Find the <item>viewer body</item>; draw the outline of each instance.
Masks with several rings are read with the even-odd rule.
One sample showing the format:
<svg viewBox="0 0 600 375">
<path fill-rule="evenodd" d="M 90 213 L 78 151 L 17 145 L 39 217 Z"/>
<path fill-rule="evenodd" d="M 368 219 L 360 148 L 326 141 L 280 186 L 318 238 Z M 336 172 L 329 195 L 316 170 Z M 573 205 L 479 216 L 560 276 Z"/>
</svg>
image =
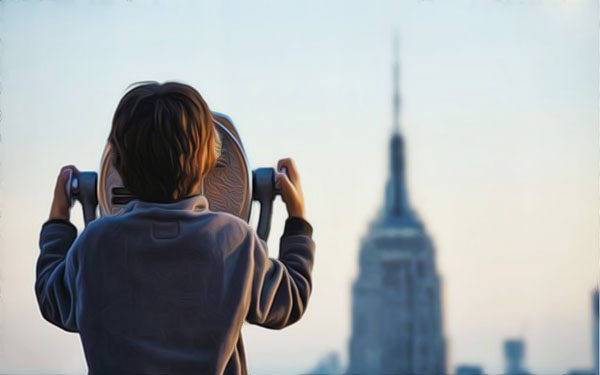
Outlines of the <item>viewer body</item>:
<svg viewBox="0 0 600 375">
<path fill-rule="evenodd" d="M 311 291 L 311 274 L 314 252 L 311 227 L 304 217 L 304 203 L 298 174 L 292 159 L 282 159 L 277 169 L 287 168 L 287 174 L 278 173 L 276 178 L 289 212 L 281 240 L 278 260 L 268 257 L 266 244 L 246 222 L 230 214 L 211 211 L 206 199 L 199 191 L 201 180 L 214 164 L 218 155 L 213 154 L 217 144 L 208 108 L 196 91 L 185 85 L 169 83 L 138 86 L 125 95 L 116 111 L 110 141 L 117 154 L 115 165 L 122 176 L 126 187 L 141 199 L 132 201 L 117 215 L 94 220 L 77 238 L 77 230 L 69 221 L 69 206 L 64 189 L 68 174 L 78 172 L 73 166 L 64 167 L 57 180 L 50 218 L 42 227 L 37 268 L 36 293 L 42 314 L 48 321 L 66 330 L 80 333 L 90 374 L 247 374 L 241 327 L 245 321 L 278 330 L 295 322 L 304 314 Z M 145 145 L 154 145 L 145 155 L 139 155 Z"/>
</svg>

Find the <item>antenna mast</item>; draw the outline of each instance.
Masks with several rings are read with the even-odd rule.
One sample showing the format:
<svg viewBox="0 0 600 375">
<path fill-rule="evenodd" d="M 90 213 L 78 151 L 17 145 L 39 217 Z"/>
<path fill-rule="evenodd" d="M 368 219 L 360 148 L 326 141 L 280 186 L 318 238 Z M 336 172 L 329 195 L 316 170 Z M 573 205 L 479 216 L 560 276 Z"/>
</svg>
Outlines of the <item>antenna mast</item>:
<svg viewBox="0 0 600 375">
<path fill-rule="evenodd" d="M 397 32 L 394 33 L 393 52 L 393 114 L 393 127 L 395 135 L 400 133 L 400 101 L 399 78 L 400 80 L 399 71 L 399 40 Z"/>
</svg>

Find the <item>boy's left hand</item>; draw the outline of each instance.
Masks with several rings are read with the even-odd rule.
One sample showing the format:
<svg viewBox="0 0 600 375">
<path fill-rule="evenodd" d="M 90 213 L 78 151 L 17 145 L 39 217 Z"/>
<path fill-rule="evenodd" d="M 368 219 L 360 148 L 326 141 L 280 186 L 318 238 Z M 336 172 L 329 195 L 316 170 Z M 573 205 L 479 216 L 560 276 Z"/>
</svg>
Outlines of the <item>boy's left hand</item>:
<svg viewBox="0 0 600 375">
<path fill-rule="evenodd" d="M 70 175 L 77 176 L 79 172 L 75 166 L 71 165 L 67 165 L 62 167 L 58 176 L 54 192 L 54 196 L 50 211 L 49 220 L 54 220 L 56 219 L 69 221 L 71 204 L 67 196 L 66 189 L 66 183 L 68 182 Z"/>
</svg>

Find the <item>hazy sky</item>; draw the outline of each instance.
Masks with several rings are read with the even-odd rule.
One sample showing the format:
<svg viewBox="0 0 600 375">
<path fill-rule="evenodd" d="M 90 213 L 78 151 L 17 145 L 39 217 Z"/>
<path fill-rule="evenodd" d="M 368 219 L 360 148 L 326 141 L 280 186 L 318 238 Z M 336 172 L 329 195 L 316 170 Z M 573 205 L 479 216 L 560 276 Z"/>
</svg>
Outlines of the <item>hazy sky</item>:
<svg viewBox="0 0 600 375">
<path fill-rule="evenodd" d="M 437 264 L 443 279 L 444 318 L 449 347 L 449 369 L 460 363 L 478 363 L 491 373 L 502 371 L 502 340 L 519 335 L 527 340 L 527 366 L 537 373 L 554 373 L 591 365 L 591 291 L 598 281 L 598 80 L 598 6 L 596 1 L 580 0 L 279 1 L 153 2 L 105 1 L 0 1 L 1 95 L 0 196 L 0 372 L 83 373 L 85 366 L 78 336 L 63 332 L 44 321 L 38 312 L 33 290 L 39 228 L 46 219 L 59 166 L 70 162 L 85 170 L 97 170 L 115 106 L 129 84 L 141 80 L 179 80 L 196 86 L 213 109 L 229 114 L 237 124 L 253 167 L 272 166 L 279 157 L 294 156 L 302 173 L 309 218 L 315 229 L 317 248 L 313 296 L 303 321 L 279 333 L 250 326 L 244 329 L 249 366 L 253 374 L 297 373 L 312 367 L 322 355 L 333 350 L 345 357 L 350 330 L 350 288 L 356 272 L 359 241 L 380 206 L 387 169 L 387 149 L 391 126 L 391 41 L 394 28 L 400 33 L 402 62 L 402 130 L 406 137 L 410 199 L 428 227 L 437 247 Z M 270 246 L 274 257 L 284 217 L 283 205 L 278 204 Z M 74 220 L 82 228 L 78 206 Z"/>
</svg>

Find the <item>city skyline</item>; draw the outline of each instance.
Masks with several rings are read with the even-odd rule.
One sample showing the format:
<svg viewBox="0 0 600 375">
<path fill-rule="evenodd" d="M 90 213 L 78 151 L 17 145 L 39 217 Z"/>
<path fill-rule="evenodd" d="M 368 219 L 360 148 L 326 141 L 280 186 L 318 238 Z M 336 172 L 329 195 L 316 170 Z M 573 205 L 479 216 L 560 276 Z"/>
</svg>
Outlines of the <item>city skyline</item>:
<svg viewBox="0 0 600 375">
<path fill-rule="evenodd" d="M 250 369 L 271 375 L 310 369 L 325 352 L 338 351 L 344 364 L 351 325 L 351 283 L 358 271 L 358 245 L 368 219 L 376 216 L 387 174 L 387 141 L 390 136 L 390 38 L 396 28 L 401 37 L 404 104 L 402 127 L 411 161 L 407 174 L 411 198 L 436 242 L 438 270 L 443 277 L 445 322 L 449 349 L 448 368 L 475 361 L 496 374 L 503 369 L 502 343 L 507 336 L 526 339 L 528 367 L 543 375 L 590 365 L 589 340 L 589 301 L 585 296 L 597 283 L 597 211 L 598 67 L 597 1 L 480 1 L 382 1 L 367 7 L 357 1 L 245 4 L 239 1 L 186 3 L 107 1 L 99 4 L 75 0 L 67 2 L 0 2 L 1 145 L 0 150 L 0 371 L 80 373 L 85 366 L 78 338 L 49 327 L 38 314 L 32 288 L 39 227 L 47 217 L 55 177 L 61 165 L 72 163 L 85 170 L 97 170 L 115 106 L 129 84 L 143 80 L 179 80 L 197 87 L 212 109 L 228 114 L 238 126 L 252 167 L 272 166 L 279 157 L 294 156 L 302 173 L 309 218 L 314 225 L 317 248 L 313 296 L 303 322 L 282 332 L 261 331 L 253 327 L 244 327 Z M 277 201 L 270 244 L 273 256 L 286 212 Z M 73 221 L 82 228 L 81 216 L 76 206 Z"/>
</svg>

